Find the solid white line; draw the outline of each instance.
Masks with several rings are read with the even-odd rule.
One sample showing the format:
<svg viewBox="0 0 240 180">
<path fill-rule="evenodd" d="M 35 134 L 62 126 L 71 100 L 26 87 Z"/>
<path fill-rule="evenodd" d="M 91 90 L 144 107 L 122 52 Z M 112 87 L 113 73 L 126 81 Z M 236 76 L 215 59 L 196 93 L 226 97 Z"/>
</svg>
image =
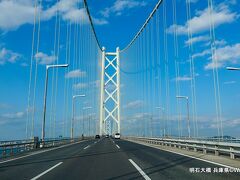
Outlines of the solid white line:
<svg viewBox="0 0 240 180">
<path fill-rule="evenodd" d="M 121 148 L 116 144 L 116 146 L 119 150 Z"/>
<path fill-rule="evenodd" d="M 57 164 L 45 171 L 33 178 L 30 180 L 37 180 L 39 178 L 52 170 L 63 163 L 64 162 L 60 162 Z"/>
<path fill-rule="evenodd" d="M 39 154 L 46 152 L 52 151 L 58 149 L 66 147 L 73 145 L 78 144 L 85 141 L 84 139 L 84 141 L 80 141 L 78 142 L 65 145 L 57 147 L 50 149 L 45 150 L 36 152 L 34 152 L 30 154 L 15 158 L 3 161 L 0 162 L 0 164 L 2 164 L 8 162 L 9 162 L 20 159 L 31 156 Z"/>
<path fill-rule="evenodd" d="M 143 177 L 145 180 L 151 180 L 149 176 L 147 176 L 143 170 L 131 159 L 128 159 L 131 163 L 139 172 Z"/>
<path fill-rule="evenodd" d="M 85 149 L 86 149 L 90 147 L 90 145 L 89 145 L 84 148 Z"/>
<path fill-rule="evenodd" d="M 156 147 L 144 144 L 141 145 L 144 145 L 155 148 L 161 150 L 176 154 L 180 155 L 194 159 L 195 159 L 209 163 L 220 166 L 233 169 L 236 168 L 238 167 L 234 167 L 219 163 L 208 160 L 203 159 L 196 157 L 180 153 L 169 150 L 158 148 L 156 148 Z M 135 141 L 134 143 L 136 143 Z"/>
</svg>

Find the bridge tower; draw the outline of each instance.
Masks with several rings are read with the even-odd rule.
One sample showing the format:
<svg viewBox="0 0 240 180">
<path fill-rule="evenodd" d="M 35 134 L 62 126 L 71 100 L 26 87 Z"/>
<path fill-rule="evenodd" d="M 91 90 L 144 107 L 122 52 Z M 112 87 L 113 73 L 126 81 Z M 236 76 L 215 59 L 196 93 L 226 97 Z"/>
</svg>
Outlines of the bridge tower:
<svg viewBox="0 0 240 180">
<path fill-rule="evenodd" d="M 119 54 L 120 52 L 119 48 L 116 48 L 116 52 L 105 52 L 106 50 L 103 46 L 102 50 L 101 75 L 101 86 L 100 107 L 100 121 L 99 134 L 101 135 L 103 134 L 120 133 L 120 68 L 119 70 L 120 62 L 120 58 Z M 113 127 L 117 127 L 115 128 L 113 130 Z"/>
</svg>

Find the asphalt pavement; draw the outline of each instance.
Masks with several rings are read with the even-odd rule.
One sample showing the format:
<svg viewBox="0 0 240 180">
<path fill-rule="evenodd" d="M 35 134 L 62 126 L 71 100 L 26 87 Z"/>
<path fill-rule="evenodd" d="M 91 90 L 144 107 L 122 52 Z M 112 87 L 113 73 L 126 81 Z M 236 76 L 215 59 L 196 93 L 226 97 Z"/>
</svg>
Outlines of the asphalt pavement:
<svg viewBox="0 0 240 180">
<path fill-rule="evenodd" d="M 75 180 L 73 179 L 81 180 L 90 179 L 88 180 L 115 179 L 181 179 L 218 179 L 240 179 L 240 173 L 213 172 L 215 168 L 219 170 L 226 168 L 222 166 L 169 152 L 123 140 L 117 140 L 109 138 L 103 138 L 99 139 L 93 139 L 62 147 L 31 155 L 18 159 L 6 162 L 0 162 L 0 180 L 11 179 L 15 179 L 19 180 L 24 179 L 38 179 Z M 204 172 L 202 171 L 210 168 L 212 172 Z M 200 172 L 189 172 L 194 169 Z"/>
</svg>

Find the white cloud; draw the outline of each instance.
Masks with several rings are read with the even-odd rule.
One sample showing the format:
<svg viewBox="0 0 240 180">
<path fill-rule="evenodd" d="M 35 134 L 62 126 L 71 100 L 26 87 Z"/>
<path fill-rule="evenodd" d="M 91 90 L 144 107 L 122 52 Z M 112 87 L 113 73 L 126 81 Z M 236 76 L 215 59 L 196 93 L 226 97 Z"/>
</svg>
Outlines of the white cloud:
<svg viewBox="0 0 240 180">
<path fill-rule="evenodd" d="M 25 116 L 25 112 L 15 112 L 17 113 L 12 113 L 4 114 L 3 113 L 2 118 L 11 119 L 19 119 L 24 117 Z"/>
<path fill-rule="evenodd" d="M 34 2 L 33 0 L 4 0 L 0 1 L 0 29 L 6 31 L 10 30 L 14 30 L 25 24 L 33 24 L 34 22 L 35 11 Z M 79 8 L 79 3 L 82 3 L 82 1 L 76 0 L 62 0 L 60 1 L 55 3 L 54 5 L 50 6 L 46 6 L 46 9 L 42 6 L 37 8 L 36 12 L 37 12 L 37 20 L 40 13 L 41 17 L 41 21 L 47 21 L 51 19 L 56 16 L 57 12 L 58 12 L 62 19 L 66 21 L 76 22 L 79 23 L 83 24 L 85 23 L 89 23 L 88 17 L 86 11 L 83 7 Z M 94 23 L 95 21 L 97 25 L 102 25 L 108 23 L 104 19 L 100 19 L 94 18 Z"/>
<path fill-rule="evenodd" d="M 5 48 L 2 48 L 0 51 L 0 65 L 3 65 L 7 63 L 7 62 L 11 63 L 15 63 L 16 61 L 20 59 L 21 55 Z"/>
<path fill-rule="evenodd" d="M 149 119 L 152 117 L 152 114 L 146 112 L 144 113 L 137 113 L 132 116 L 133 117 L 128 117 L 127 120 L 131 121 L 135 121 Z"/>
<path fill-rule="evenodd" d="M 38 63 L 42 65 L 51 64 L 56 61 L 57 57 L 53 55 L 48 55 L 42 52 L 40 52 L 35 55 L 35 59 L 36 59 Z"/>
<path fill-rule="evenodd" d="M 186 22 L 184 25 L 178 25 L 174 24 L 170 26 L 167 30 L 168 33 L 174 33 L 175 28 L 176 29 L 179 35 L 187 35 L 188 33 L 188 29 L 194 34 L 206 31 L 207 30 L 209 30 L 211 23 L 211 19 L 215 26 L 216 27 L 217 27 L 223 24 L 228 24 L 233 22 L 237 20 L 239 16 L 236 12 L 231 12 L 230 8 L 225 4 L 221 3 L 215 7 L 211 13 L 210 14 L 210 9 L 207 8 L 201 11 L 197 11 L 194 17 Z"/>
<path fill-rule="evenodd" d="M 229 0 L 229 3 L 233 5 L 236 5 L 237 4 L 237 0 Z"/>
<path fill-rule="evenodd" d="M 223 121 L 224 126 L 231 127 L 239 127 L 240 125 L 240 119 L 230 119 L 232 120 L 228 120 L 224 122 Z M 226 122 L 226 123 L 225 124 L 225 122 Z"/>
<path fill-rule="evenodd" d="M 105 19 L 98 19 L 93 17 L 92 19 L 94 24 L 99 25 L 103 25 L 108 24 L 108 21 Z"/>
<path fill-rule="evenodd" d="M 13 122 L 15 126 L 17 124 L 15 123 L 21 122 L 26 115 L 26 112 L 15 112 L 11 113 L 8 113 L 0 115 L 0 125 L 13 124 Z"/>
<path fill-rule="evenodd" d="M 134 101 L 130 102 L 123 107 L 126 109 L 139 108 L 143 106 L 143 101 L 139 100 Z"/>
<path fill-rule="evenodd" d="M 86 83 L 76 83 L 78 84 L 74 84 L 73 87 L 75 89 L 83 89 L 88 87 L 88 84 Z"/>
<path fill-rule="evenodd" d="M 220 68 L 223 66 L 219 63 L 215 63 L 211 62 L 207 64 L 204 68 L 206 70 L 208 70 L 216 68 Z"/>
<path fill-rule="evenodd" d="M 24 0 L 26 1 L 21 0 L 17 1 L 11 0 L 2 0 L 0 3 L 0 29 L 6 30 L 9 29 L 15 29 L 17 28 L 23 24 L 28 24 L 33 23 L 34 19 L 34 11 L 35 11 L 33 3 L 32 4 L 30 0 Z"/>
<path fill-rule="evenodd" d="M 21 66 L 23 67 L 27 67 L 30 66 L 26 63 L 21 63 Z"/>
<path fill-rule="evenodd" d="M 205 70 L 209 70 L 215 68 L 221 68 L 226 66 L 226 64 L 236 64 L 240 62 L 240 43 L 234 44 L 235 45 L 230 45 L 222 46 L 222 45 L 227 43 L 223 40 L 219 41 L 218 40 L 216 44 L 218 47 L 216 48 L 215 55 L 215 62 L 212 62 L 211 54 L 211 50 L 209 49 L 207 49 L 199 53 L 194 54 L 192 58 L 196 58 L 205 57 L 207 58 L 206 59 L 210 61 L 210 62 L 206 64 L 205 69 Z M 206 57 L 207 56 L 211 56 L 210 57 Z"/>
<path fill-rule="evenodd" d="M 193 54 L 193 56 L 191 57 L 196 58 L 203 57 L 207 55 L 211 54 L 211 50 L 207 49 L 208 50 L 205 50 L 199 53 Z"/>
<path fill-rule="evenodd" d="M 97 113 L 86 113 L 88 114 L 84 113 L 86 114 L 75 117 L 75 121 L 80 121 L 84 120 L 89 119 L 90 116 L 92 121 L 97 119 L 96 114 Z M 88 112 L 91 110 L 90 108 Z"/>
<path fill-rule="evenodd" d="M 130 0 L 117 0 L 114 4 L 113 9 L 116 11 L 121 11 L 125 9 L 129 9 L 133 8 L 137 6 L 144 6 L 147 4 L 143 1 L 139 2 L 140 1 Z"/>
<path fill-rule="evenodd" d="M 89 20 L 85 8 L 79 8 L 79 3 L 82 3 L 82 1 L 76 0 L 62 0 L 60 1 L 48 9 L 43 12 L 43 19 L 47 20 L 50 19 L 55 16 L 56 12 L 59 12 L 62 17 L 63 20 L 80 23 L 89 23 Z M 93 17 L 92 18 L 94 24 L 99 25 L 104 25 L 109 23 L 104 19 L 100 19 Z"/>
<path fill-rule="evenodd" d="M 222 124 L 224 124 L 224 128 L 234 128 L 239 127 L 240 123 L 240 119 L 233 119 L 221 118 L 223 119 Z M 216 123 L 212 123 L 210 126 L 210 128 L 214 128 L 214 129 L 218 128 L 218 124 Z"/>
<path fill-rule="evenodd" d="M 191 38 L 186 41 L 185 42 L 186 45 L 193 44 L 200 42 L 205 42 L 210 40 L 209 36 L 198 36 Z"/>
<path fill-rule="evenodd" d="M 223 46 L 227 44 L 228 43 L 224 40 L 216 40 L 215 43 L 216 46 Z"/>
<path fill-rule="evenodd" d="M 206 65 L 205 68 L 207 70 L 215 68 L 220 68 L 224 67 L 227 63 L 236 64 L 240 62 L 240 43 L 238 43 L 231 46 L 232 45 L 229 45 L 222 47 L 216 49 L 216 55 L 215 57 L 216 61 L 215 63 L 211 62 Z"/>
<path fill-rule="evenodd" d="M 48 20 L 55 16 L 58 11 L 64 20 L 69 20 L 73 22 L 79 22 L 79 21 L 83 22 L 87 22 L 88 18 L 86 12 L 87 11 L 83 8 L 78 9 L 78 0 L 62 0 L 60 1 L 48 9 L 42 12 L 43 21 L 44 20 Z"/>
<path fill-rule="evenodd" d="M 231 84 L 235 84 L 237 82 L 235 81 L 225 81 L 227 82 L 222 83 L 226 85 Z"/>
<path fill-rule="evenodd" d="M 219 40 L 215 40 L 215 43 L 216 47 L 220 47 L 225 45 L 228 43 L 223 39 Z M 210 46 L 211 45 L 211 41 L 210 41 L 206 43 L 205 42 L 205 46 Z"/>
<path fill-rule="evenodd" d="M 114 92 L 112 91 L 116 90 L 116 86 L 112 83 L 107 83 L 109 84 L 105 85 L 105 89 L 109 92 Z"/>
<path fill-rule="evenodd" d="M 122 15 L 123 11 L 134 8 L 139 7 L 146 6 L 146 2 L 142 1 L 132 0 L 116 0 L 114 4 L 112 4 L 114 5 L 108 8 L 105 8 L 104 10 L 100 12 L 104 17 L 109 17 L 111 13 L 117 15 Z"/>
<path fill-rule="evenodd" d="M 68 72 L 65 77 L 68 78 L 75 78 L 82 77 L 86 77 L 86 72 L 84 71 L 78 70 L 75 70 Z"/>
<path fill-rule="evenodd" d="M 11 106 L 7 104 L 3 103 L 0 103 L 0 108 L 3 109 L 9 109 Z"/>
<path fill-rule="evenodd" d="M 199 1 L 197 0 L 190 0 L 187 2 L 192 3 L 197 3 Z"/>
<path fill-rule="evenodd" d="M 97 81 L 90 82 L 90 85 L 94 87 L 100 87 L 100 80 L 95 80 Z"/>
<path fill-rule="evenodd" d="M 193 79 L 191 77 L 187 76 L 181 76 L 183 77 L 180 76 L 176 78 L 173 80 L 178 81 L 191 81 Z"/>
</svg>

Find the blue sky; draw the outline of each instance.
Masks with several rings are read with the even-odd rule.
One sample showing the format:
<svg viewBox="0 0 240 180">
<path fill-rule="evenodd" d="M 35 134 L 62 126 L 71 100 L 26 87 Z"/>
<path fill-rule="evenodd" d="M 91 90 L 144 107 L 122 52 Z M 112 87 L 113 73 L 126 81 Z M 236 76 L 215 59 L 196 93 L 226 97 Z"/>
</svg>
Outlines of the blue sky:
<svg viewBox="0 0 240 180">
<path fill-rule="evenodd" d="M 34 16 L 34 0 L 2 0 L 0 4 L 0 93 L 0 140 L 25 138 L 25 129 L 27 114 L 29 77 Z M 59 70 L 58 74 L 59 80 L 57 98 L 58 105 L 56 109 L 57 119 L 57 134 L 62 135 L 68 129 L 69 122 L 65 130 L 61 126 L 66 106 L 61 96 L 64 92 L 64 83 L 67 78 L 66 73 L 72 72 L 69 79 L 71 85 L 77 84 L 77 90 L 70 89 L 69 99 L 72 94 L 87 92 L 86 83 L 98 83 L 98 74 L 89 64 L 93 65 L 96 70 L 98 66 L 97 57 L 97 47 L 93 38 L 89 39 L 86 35 L 90 35 L 89 24 L 81 3 L 78 7 L 78 0 L 60 0 L 60 5 L 54 0 L 44 1 L 41 8 L 41 30 L 39 48 L 39 53 L 36 52 L 36 38 L 35 40 L 34 63 L 37 59 L 39 64 L 38 79 L 37 83 L 35 125 L 34 135 L 39 135 L 42 115 L 42 104 L 45 72 L 44 65 L 55 63 L 57 60 L 54 49 L 55 22 L 56 12 L 59 12 L 60 24 L 61 29 L 59 45 L 59 62 L 64 62 L 66 47 L 66 33 L 70 23 L 74 34 L 74 23 L 81 18 L 80 24 L 83 35 L 83 44 L 90 43 L 96 46 L 90 51 L 94 54 L 94 58 L 86 54 L 84 59 L 90 58 L 89 62 L 81 60 L 75 67 L 71 66 L 69 70 Z M 191 19 L 187 21 L 185 1 L 176 0 L 177 4 L 177 26 L 172 22 L 172 1 L 167 4 L 167 23 L 169 54 L 173 53 L 173 28 L 178 29 L 179 45 L 179 56 L 183 62 L 180 66 L 180 75 L 176 78 L 180 81 L 182 95 L 189 95 L 190 80 L 189 65 L 186 61 L 188 51 L 187 46 L 191 41 L 194 49 L 192 53 L 195 62 L 197 105 L 198 117 L 201 128 L 200 136 L 216 135 L 215 110 L 212 74 L 212 65 L 210 60 L 209 29 L 207 6 L 207 1 L 191 0 Z M 238 136 L 240 123 L 239 114 L 239 104 L 240 100 L 239 87 L 240 72 L 230 72 L 225 70 L 225 66 L 238 66 L 240 57 L 240 23 L 239 0 L 221 1 L 215 0 L 213 15 L 215 24 L 217 55 L 218 62 L 216 67 L 219 73 L 222 107 L 222 117 L 224 124 L 224 134 Z M 108 51 L 114 51 L 118 45 L 122 50 L 136 33 L 150 13 L 158 0 L 88 0 L 89 7 L 100 44 L 106 47 Z M 138 119 L 150 118 L 149 112 L 138 111 L 144 104 L 139 96 L 134 96 L 134 88 L 127 84 L 131 78 L 123 75 L 122 84 L 127 90 L 123 91 L 121 95 L 125 95 L 122 106 L 124 119 L 132 119 L 132 121 L 125 121 L 125 125 L 129 124 L 135 127 L 134 122 Z M 171 117 L 173 124 L 176 120 L 175 80 L 176 82 L 175 69 L 171 67 L 170 71 Z M 97 104 L 93 103 L 96 98 L 87 98 L 85 104 L 79 105 L 79 109 L 83 106 L 94 106 L 89 114 L 94 114 L 93 118 L 97 119 Z M 122 60 L 122 68 L 128 68 L 137 61 L 136 56 L 133 61 Z M 189 24 L 192 28 L 193 37 L 189 39 L 187 35 Z M 71 120 L 71 101 L 69 101 L 69 113 L 65 116 Z M 154 112 L 154 121 L 160 121 L 158 112 Z M 163 105 L 167 102 L 159 100 L 154 103 Z M 159 16 L 161 21 L 162 6 L 159 8 Z M 98 93 L 94 91 L 87 97 L 92 97 Z M 81 116 L 83 112 L 79 110 L 77 115 Z M 182 108 L 183 119 L 186 111 Z M 84 74 L 89 71 L 91 76 Z M 50 99 L 47 106 L 51 107 Z M 174 58 L 170 54 L 168 59 Z M 52 92 L 51 86 L 48 93 Z M 81 129 L 80 125 L 77 130 Z M 160 36 L 162 36 L 162 28 Z"/>
<path fill-rule="evenodd" d="M 177 128 L 178 118 L 176 106 L 176 93 L 175 82 L 179 81 L 181 95 L 185 95 L 189 97 L 191 102 L 193 98 L 191 94 L 191 80 L 195 79 L 196 103 L 197 116 L 195 117 L 198 121 L 199 136 L 212 136 L 217 134 L 217 122 L 216 117 L 213 69 L 218 72 L 220 96 L 220 100 L 219 113 L 222 113 L 221 117 L 223 124 L 223 134 L 228 135 L 238 136 L 239 123 L 237 105 L 239 96 L 237 92 L 238 88 L 238 78 L 236 72 L 230 72 L 225 70 L 226 66 L 238 66 L 239 60 L 239 14 L 237 1 L 214 1 L 212 15 L 209 14 L 207 1 L 190 1 L 191 11 L 191 16 L 187 20 L 186 13 L 186 6 L 185 2 L 177 1 L 177 23 L 173 23 L 172 5 L 170 1 L 166 6 L 167 12 L 166 25 L 166 29 L 168 45 L 167 46 L 169 65 L 170 106 L 168 110 L 169 114 L 169 125 L 175 133 L 173 134 L 178 135 Z M 136 47 L 129 50 L 124 56 L 128 60 L 134 61 L 122 62 L 122 66 L 129 71 L 139 69 L 137 63 L 140 61 L 136 54 L 145 51 L 143 47 L 138 53 L 132 53 L 140 46 L 136 43 Z M 210 18 L 215 23 L 216 65 L 211 62 L 211 53 Z M 175 74 L 174 55 L 174 28 L 178 33 L 178 39 L 179 53 L 178 58 L 180 73 L 177 78 Z M 163 32 L 164 29 L 160 28 L 160 40 L 162 43 L 160 50 L 161 58 L 160 63 L 164 60 L 164 49 L 163 45 L 164 41 Z M 183 125 L 186 125 L 186 106 L 184 102 L 180 102 Z M 159 122 L 159 118 L 155 117 L 157 112 L 154 109 L 153 112 L 145 112 L 144 117 L 149 120 L 152 115 L 155 123 Z M 188 55 L 192 55 L 194 64 L 195 74 L 191 77 Z M 136 99 L 135 103 L 129 103 L 133 108 L 139 106 L 146 106 L 144 99 Z M 157 105 L 166 108 L 167 104 L 162 93 L 163 99 L 157 101 Z M 153 27 L 147 28 L 147 34 L 143 41 L 152 37 L 148 34 L 157 26 L 153 23 Z M 131 118 L 137 123 L 139 119 L 144 119 L 142 112 Z M 128 74 L 125 78 L 126 85 L 130 83 L 131 79 Z M 163 6 L 159 10 L 160 22 L 162 19 Z M 191 116 L 190 120 L 193 121 L 193 106 L 190 105 Z M 190 43 L 194 46 L 191 52 L 187 47 Z M 188 37 L 188 29 L 191 29 L 192 37 Z M 162 90 L 165 91 L 166 86 L 162 83 Z M 159 27 L 165 26 L 162 20 Z M 166 76 L 161 72 L 163 81 Z M 141 91 L 141 86 L 134 91 Z M 154 102 L 150 100 L 151 104 L 151 110 Z M 150 64 L 154 61 L 149 57 Z M 148 77 L 150 87 L 152 82 Z M 165 71 L 161 67 L 159 71 Z M 182 130 L 186 133 L 186 127 Z M 156 51 L 150 49 L 151 53 Z M 125 95 L 123 99 L 127 102 Z M 132 86 L 139 86 L 137 83 Z M 150 93 L 144 96 L 151 96 Z M 127 113 L 130 118 L 132 116 Z M 193 129 L 193 122 L 191 126 Z M 161 92 L 159 89 L 156 90 Z"/>
</svg>

